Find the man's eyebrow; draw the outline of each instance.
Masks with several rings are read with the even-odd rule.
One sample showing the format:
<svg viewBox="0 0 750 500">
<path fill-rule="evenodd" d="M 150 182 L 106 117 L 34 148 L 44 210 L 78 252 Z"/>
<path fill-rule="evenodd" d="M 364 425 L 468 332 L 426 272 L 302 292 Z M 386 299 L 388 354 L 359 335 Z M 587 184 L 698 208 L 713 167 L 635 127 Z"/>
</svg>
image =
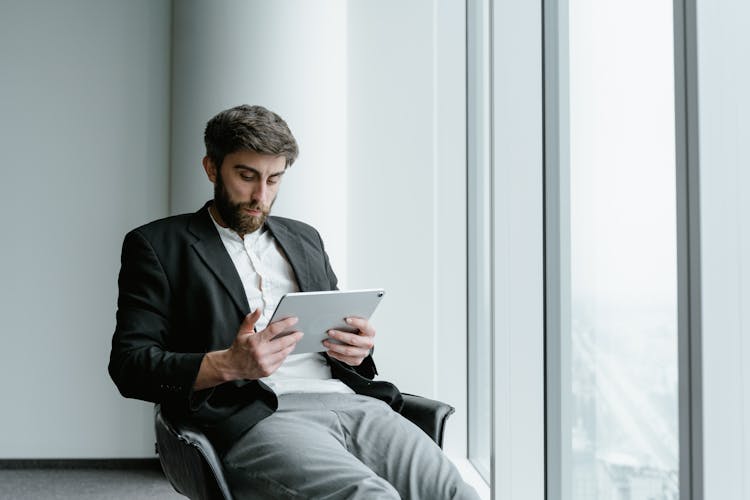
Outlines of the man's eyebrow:
<svg viewBox="0 0 750 500">
<path fill-rule="evenodd" d="M 242 164 L 238 164 L 234 166 L 235 169 L 249 171 L 255 174 L 260 177 L 262 177 L 261 172 L 257 169 L 251 166 Z M 269 177 L 276 177 L 280 176 L 284 174 L 286 170 L 286 167 L 284 170 L 270 174 Z"/>
</svg>

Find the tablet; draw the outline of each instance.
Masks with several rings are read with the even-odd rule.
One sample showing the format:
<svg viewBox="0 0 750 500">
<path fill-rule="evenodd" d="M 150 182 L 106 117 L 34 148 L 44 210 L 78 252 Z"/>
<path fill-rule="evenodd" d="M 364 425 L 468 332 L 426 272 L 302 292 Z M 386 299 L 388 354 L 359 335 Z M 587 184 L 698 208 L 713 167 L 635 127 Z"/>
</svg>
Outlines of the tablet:
<svg viewBox="0 0 750 500">
<path fill-rule="evenodd" d="M 328 338 L 327 331 L 333 329 L 352 332 L 357 330 L 345 323 L 344 319 L 348 317 L 359 317 L 369 319 L 379 303 L 384 294 L 384 289 L 369 289 L 367 290 L 303 292 L 287 293 L 280 300 L 272 317 L 270 323 L 290 317 L 298 317 L 298 322 L 290 329 L 280 334 L 276 338 L 286 335 L 295 331 L 301 331 L 305 334 L 297 344 L 291 354 L 322 352 L 327 350 L 322 341 L 326 339 L 335 340 Z"/>
</svg>

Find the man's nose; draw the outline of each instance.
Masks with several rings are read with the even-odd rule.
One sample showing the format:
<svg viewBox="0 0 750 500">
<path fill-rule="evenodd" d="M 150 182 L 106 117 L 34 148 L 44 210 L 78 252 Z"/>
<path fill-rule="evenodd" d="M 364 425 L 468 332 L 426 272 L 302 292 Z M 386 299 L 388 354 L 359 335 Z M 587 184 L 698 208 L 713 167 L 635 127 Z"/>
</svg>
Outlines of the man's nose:
<svg viewBox="0 0 750 500">
<path fill-rule="evenodd" d="M 256 188 L 253 192 L 253 196 L 252 197 L 253 201 L 259 202 L 264 206 L 266 198 L 268 189 L 265 183 L 261 182 Z"/>
</svg>

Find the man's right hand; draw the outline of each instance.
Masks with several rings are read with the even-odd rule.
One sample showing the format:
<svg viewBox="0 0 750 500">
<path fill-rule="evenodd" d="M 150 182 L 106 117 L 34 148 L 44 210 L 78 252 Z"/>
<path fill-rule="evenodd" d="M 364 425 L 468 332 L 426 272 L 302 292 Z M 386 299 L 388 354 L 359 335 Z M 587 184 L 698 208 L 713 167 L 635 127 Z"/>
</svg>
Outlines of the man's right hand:
<svg viewBox="0 0 750 500">
<path fill-rule="evenodd" d="M 302 337 L 303 333 L 298 331 L 280 338 L 273 339 L 278 335 L 296 324 L 298 319 L 294 317 L 278 321 L 268 325 L 263 331 L 255 332 L 255 324 L 260 316 L 260 309 L 256 309 L 253 313 L 247 315 L 240 326 L 232 346 L 228 349 L 229 357 L 229 366 L 234 375 L 231 379 L 256 379 L 269 376 L 279 367 Z"/>
<path fill-rule="evenodd" d="M 255 325 L 260 316 L 260 309 L 256 309 L 253 313 L 247 315 L 241 324 L 234 340 L 229 349 L 207 353 L 204 357 L 194 384 L 194 390 L 206 389 L 228 381 L 242 379 L 253 380 L 268 376 L 275 372 L 294 348 L 304 333 L 297 331 L 279 338 L 274 338 L 297 323 L 297 318 L 292 317 L 269 324 L 266 328 L 259 332 L 255 332 Z"/>
</svg>

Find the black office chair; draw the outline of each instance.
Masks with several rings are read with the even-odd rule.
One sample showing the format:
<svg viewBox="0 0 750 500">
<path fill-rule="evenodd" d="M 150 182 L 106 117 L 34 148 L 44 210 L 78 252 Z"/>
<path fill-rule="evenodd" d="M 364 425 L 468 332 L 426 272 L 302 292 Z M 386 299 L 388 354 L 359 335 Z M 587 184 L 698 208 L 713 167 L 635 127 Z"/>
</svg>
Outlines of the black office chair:
<svg viewBox="0 0 750 500">
<path fill-rule="evenodd" d="M 232 495 L 224 476 L 221 462 L 215 450 L 204 434 L 196 427 L 180 422 L 169 421 L 162 413 L 160 407 L 156 404 L 155 413 L 155 425 L 158 455 L 163 471 L 176 491 L 194 500 L 232 500 Z M 447 418 L 455 411 L 453 407 L 444 403 L 415 395 L 403 394 L 404 404 L 401 413 L 419 427 L 442 448 L 444 428 Z"/>
</svg>

